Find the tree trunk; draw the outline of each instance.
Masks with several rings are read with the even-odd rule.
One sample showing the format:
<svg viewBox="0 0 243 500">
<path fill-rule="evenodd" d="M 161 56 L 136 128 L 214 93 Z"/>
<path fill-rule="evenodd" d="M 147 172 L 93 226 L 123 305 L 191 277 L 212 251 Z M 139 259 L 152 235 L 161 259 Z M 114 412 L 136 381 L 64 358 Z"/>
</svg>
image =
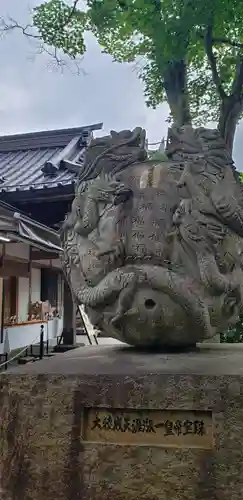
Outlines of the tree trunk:
<svg viewBox="0 0 243 500">
<path fill-rule="evenodd" d="M 188 95 L 187 90 L 186 62 L 183 60 L 179 61 L 173 61 L 168 63 L 167 69 L 164 73 L 164 85 L 165 89 L 173 120 L 175 124 L 179 127 L 187 124 L 191 124 L 191 120 Z"/>
<path fill-rule="evenodd" d="M 237 124 L 241 114 L 242 110 L 243 103 L 242 102 L 242 98 L 237 98 L 233 95 L 225 98 L 222 102 L 220 110 L 220 114 L 218 126 L 218 129 L 222 138 L 224 139 L 229 150 L 232 153 L 234 138 Z"/>
<path fill-rule="evenodd" d="M 163 55 L 164 51 L 164 47 L 161 41 L 161 33 L 164 28 L 163 20 L 161 18 L 161 0 L 150 0 L 153 5 L 154 9 L 152 20 L 152 28 L 154 47 L 154 54 L 157 66 L 161 76 L 161 81 L 165 90 L 172 117 L 174 124 L 179 127 L 187 124 L 191 124 L 191 120 L 187 88 L 187 68 L 185 58 L 187 53 L 188 37 L 186 30 L 182 37 L 181 29 L 176 35 L 177 50 L 174 51 L 177 55 L 178 59 L 173 59 L 166 62 Z"/>
</svg>

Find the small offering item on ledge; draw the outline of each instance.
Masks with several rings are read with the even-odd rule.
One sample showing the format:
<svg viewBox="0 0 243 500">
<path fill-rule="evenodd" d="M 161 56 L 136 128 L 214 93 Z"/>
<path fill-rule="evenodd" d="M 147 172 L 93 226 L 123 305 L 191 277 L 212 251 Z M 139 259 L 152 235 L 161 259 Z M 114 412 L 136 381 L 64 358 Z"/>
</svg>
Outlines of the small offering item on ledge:
<svg viewBox="0 0 243 500">
<path fill-rule="evenodd" d="M 39 301 L 30 304 L 29 313 L 26 319 L 18 319 L 17 315 L 15 315 L 5 319 L 4 323 L 4 327 L 12 326 L 16 325 L 24 325 L 30 323 L 38 322 L 43 321 L 47 321 L 56 318 L 60 318 L 60 315 L 56 307 L 52 307 L 48 300 L 43 302 Z"/>
</svg>

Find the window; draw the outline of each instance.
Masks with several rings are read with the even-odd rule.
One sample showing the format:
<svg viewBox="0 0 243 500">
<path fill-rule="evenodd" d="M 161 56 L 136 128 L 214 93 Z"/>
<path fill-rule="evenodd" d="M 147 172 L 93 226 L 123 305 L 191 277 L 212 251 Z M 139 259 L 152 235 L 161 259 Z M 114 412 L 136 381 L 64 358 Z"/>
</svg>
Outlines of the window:
<svg viewBox="0 0 243 500">
<path fill-rule="evenodd" d="M 58 272 L 52 269 L 48 268 L 42 268 L 41 271 L 41 301 L 49 301 L 52 307 L 58 308 Z"/>
</svg>

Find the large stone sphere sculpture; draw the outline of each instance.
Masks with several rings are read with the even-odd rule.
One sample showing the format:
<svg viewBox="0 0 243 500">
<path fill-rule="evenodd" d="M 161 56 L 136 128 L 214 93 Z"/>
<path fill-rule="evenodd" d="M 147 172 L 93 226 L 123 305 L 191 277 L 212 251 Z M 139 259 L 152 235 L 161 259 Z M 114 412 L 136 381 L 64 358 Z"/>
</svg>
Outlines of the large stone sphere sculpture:
<svg viewBox="0 0 243 500">
<path fill-rule="evenodd" d="M 63 251 L 63 267 L 77 303 L 84 306 L 92 324 L 105 334 L 135 346 L 148 347 L 181 347 L 190 346 L 209 338 L 236 322 L 242 307 L 242 293 L 243 207 L 242 188 L 235 171 L 231 157 L 224 143 L 215 130 L 186 126 L 179 129 L 173 126 L 169 132 L 165 158 L 160 160 L 147 159 L 144 130 L 137 128 L 132 131 L 113 132 L 108 136 L 92 140 L 87 151 L 85 163 L 80 173 L 71 212 L 66 218 L 61 231 Z"/>
</svg>

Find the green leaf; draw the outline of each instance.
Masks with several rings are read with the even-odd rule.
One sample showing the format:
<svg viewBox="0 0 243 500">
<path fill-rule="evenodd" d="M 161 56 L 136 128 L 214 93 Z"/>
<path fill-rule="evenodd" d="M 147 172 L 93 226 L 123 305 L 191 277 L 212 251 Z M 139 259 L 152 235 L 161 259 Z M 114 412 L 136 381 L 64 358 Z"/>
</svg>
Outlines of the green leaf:
<svg viewBox="0 0 243 500">
<path fill-rule="evenodd" d="M 36 26 L 43 40 L 47 45 L 52 46 L 58 49 L 62 49 L 64 53 L 73 58 L 77 57 L 79 55 L 83 55 L 86 49 L 84 39 L 84 32 L 87 27 L 88 20 L 86 14 L 80 11 L 74 11 L 72 7 L 68 6 L 64 0 L 50 0 L 49 2 L 45 2 L 34 9 L 33 20 L 34 25 Z"/>
</svg>

